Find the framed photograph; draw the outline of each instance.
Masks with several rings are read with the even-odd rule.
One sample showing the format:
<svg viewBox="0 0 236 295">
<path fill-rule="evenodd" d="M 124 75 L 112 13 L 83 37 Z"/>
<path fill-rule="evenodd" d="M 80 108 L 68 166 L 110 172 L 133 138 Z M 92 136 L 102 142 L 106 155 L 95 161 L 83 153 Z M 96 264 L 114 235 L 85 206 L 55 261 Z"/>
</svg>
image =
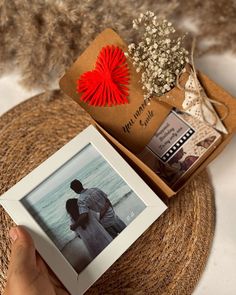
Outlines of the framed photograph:
<svg viewBox="0 0 236 295">
<path fill-rule="evenodd" d="M 4 194 L 0 199 L 1 204 L 18 225 L 23 225 L 30 233 L 34 240 L 36 249 L 72 295 L 83 294 L 165 210 L 166 206 L 95 128 L 91 125 L 34 170 Z"/>
</svg>

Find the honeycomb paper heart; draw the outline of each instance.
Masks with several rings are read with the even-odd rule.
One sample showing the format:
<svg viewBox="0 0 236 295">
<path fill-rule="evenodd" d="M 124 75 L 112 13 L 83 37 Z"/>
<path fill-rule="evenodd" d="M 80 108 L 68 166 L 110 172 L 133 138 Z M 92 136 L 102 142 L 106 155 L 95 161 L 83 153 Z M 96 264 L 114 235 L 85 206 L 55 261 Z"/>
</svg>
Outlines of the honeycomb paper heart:
<svg viewBox="0 0 236 295">
<path fill-rule="evenodd" d="M 95 69 L 82 74 L 77 83 L 77 91 L 82 94 L 80 99 L 90 105 L 97 106 L 109 106 L 123 104 L 128 103 L 129 90 L 127 86 L 129 83 L 129 71 L 127 61 L 123 51 L 119 47 L 111 46 L 107 46 L 102 48 L 100 52 L 96 62 Z"/>
</svg>

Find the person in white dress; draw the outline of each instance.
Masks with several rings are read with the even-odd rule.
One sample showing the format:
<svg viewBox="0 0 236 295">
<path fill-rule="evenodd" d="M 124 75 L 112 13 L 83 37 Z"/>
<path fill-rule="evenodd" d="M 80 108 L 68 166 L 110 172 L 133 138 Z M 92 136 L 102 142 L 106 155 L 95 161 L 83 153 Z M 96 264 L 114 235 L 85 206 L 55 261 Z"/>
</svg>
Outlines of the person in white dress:
<svg viewBox="0 0 236 295">
<path fill-rule="evenodd" d="M 79 214 L 78 202 L 76 198 L 72 198 L 67 200 L 66 205 L 66 209 L 71 219 L 72 224 L 70 225 L 70 229 L 72 230 L 82 239 L 88 250 L 92 259 L 94 259 L 113 239 L 109 234 L 104 228 L 99 221 L 100 219 L 100 214 L 92 210 L 89 210 L 86 222 L 85 223 L 84 217 Z M 106 205 L 103 209 L 106 210 Z M 100 213 L 103 214 L 103 212 Z"/>
<path fill-rule="evenodd" d="M 115 212 L 113 207 L 106 193 L 100 189 L 96 187 L 90 188 L 84 188 L 82 184 L 78 179 L 75 179 L 71 182 L 70 187 L 75 193 L 79 195 L 78 200 L 78 204 L 79 212 L 84 219 L 84 224 L 86 224 L 86 220 L 88 220 L 88 213 L 90 209 L 96 212 L 100 213 L 100 223 L 110 235 L 114 238 L 118 236 L 126 227 L 126 225 L 119 217 Z M 103 210 L 105 206 L 106 210 Z"/>
</svg>

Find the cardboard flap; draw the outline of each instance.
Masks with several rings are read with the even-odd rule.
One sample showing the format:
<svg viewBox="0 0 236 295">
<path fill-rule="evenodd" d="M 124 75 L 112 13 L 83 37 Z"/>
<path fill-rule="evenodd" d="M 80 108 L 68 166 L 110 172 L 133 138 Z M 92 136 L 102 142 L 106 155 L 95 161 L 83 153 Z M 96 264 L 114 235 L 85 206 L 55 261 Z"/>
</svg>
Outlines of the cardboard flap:
<svg viewBox="0 0 236 295">
<path fill-rule="evenodd" d="M 129 98 L 129 104 L 107 107 L 95 107 L 83 102 L 77 92 L 77 81 L 83 73 L 93 70 L 98 56 L 101 50 L 104 46 L 111 45 L 117 46 L 127 52 L 127 46 L 119 36 L 112 29 L 106 29 L 99 35 L 76 61 L 66 73 L 59 82 L 61 89 L 91 115 L 97 126 L 102 132 L 104 136 L 112 142 L 138 170 L 154 184 L 162 192 L 167 196 L 171 196 L 176 193 L 153 171 L 138 158 L 135 154 L 140 152 L 149 142 L 171 110 L 173 106 L 182 110 L 182 105 L 184 98 L 184 91 L 175 87 L 161 97 L 144 102 L 144 95 L 140 81 L 141 74 L 137 74 L 129 59 L 128 64 L 130 73 Z M 229 114 L 223 122 L 229 133 L 228 135 L 222 134 L 222 142 L 197 170 L 197 172 L 205 168 L 223 149 L 227 144 L 236 130 L 236 101 L 233 97 L 203 74 L 198 72 L 199 80 L 209 97 L 222 103 L 228 106 L 229 110 Z M 180 76 L 180 84 L 185 85 L 189 75 L 188 70 Z M 225 113 L 225 108 L 218 105 L 213 105 L 221 118 Z M 195 174 L 194 172 L 189 179 L 191 179 Z"/>
<path fill-rule="evenodd" d="M 164 104 L 157 101 L 144 101 L 144 95 L 140 81 L 140 74 L 137 74 L 129 59 L 128 60 L 130 75 L 130 82 L 129 89 L 130 93 L 129 98 L 129 104 L 102 107 L 96 106 L 91 106 L 80 99 L 81 95 L 77 93 L 77 81 L 83 73 L 93 70 L 99 53 L 104 46 L 113 45 L 120 47 L 123 51 L 127 51 L 127 46 L 121 38 L 112 29 L 106 29 L 99 35 L 76 61 L 59 82 L 61 89 L 78 103 L 90 114 L 93 119 L 97 122 L 107 131 L 127 147 L 134 152 L 139 152 L 151 139 L 155 132 L 172 108 L 170 105 Z"/>
<path fill-rule="evenodd" d="M 229 111 L 229 113 L 227 117 L 223 120 L 223 122 L 227 129 L 229 133 L 233 133 L 236 132 L 236 98 L 233 97 L 222 88 L 210 79 L 205 75 L 199 71 L 198 76 L 198 77 L 208 96 L 213 99 L 220 102 L 225 105 L 226 105 Z M 214 107 L 218 113 L 220 117 L 224 116 L 226 111 L 225 107 L 214 104 Z M 227 137 L 227 134 L 222 136 Z"/>
</svg>

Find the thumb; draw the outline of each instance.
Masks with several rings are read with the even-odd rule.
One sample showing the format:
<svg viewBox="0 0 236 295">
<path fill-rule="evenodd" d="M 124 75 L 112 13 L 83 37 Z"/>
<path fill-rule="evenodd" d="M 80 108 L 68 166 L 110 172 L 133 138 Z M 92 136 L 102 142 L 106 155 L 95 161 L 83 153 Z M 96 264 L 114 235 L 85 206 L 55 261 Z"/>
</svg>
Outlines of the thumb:
<svg viewBox="0 0 236 295">
<path fill-rule="evenodd" d="M 12 245 L 12 249 L 10 262 L 9 269 L 9 274 L 13 273 L 17 273 L 19 274 L 24 271 L 29 270 L 29 271 L 35 269 L 36 265 L 36 254 L 34 245 L 33 241 L 31 237 L 25 229 L 19 226 L 11 228 L 9 234 L 13 242 Z"/>
</svg>

